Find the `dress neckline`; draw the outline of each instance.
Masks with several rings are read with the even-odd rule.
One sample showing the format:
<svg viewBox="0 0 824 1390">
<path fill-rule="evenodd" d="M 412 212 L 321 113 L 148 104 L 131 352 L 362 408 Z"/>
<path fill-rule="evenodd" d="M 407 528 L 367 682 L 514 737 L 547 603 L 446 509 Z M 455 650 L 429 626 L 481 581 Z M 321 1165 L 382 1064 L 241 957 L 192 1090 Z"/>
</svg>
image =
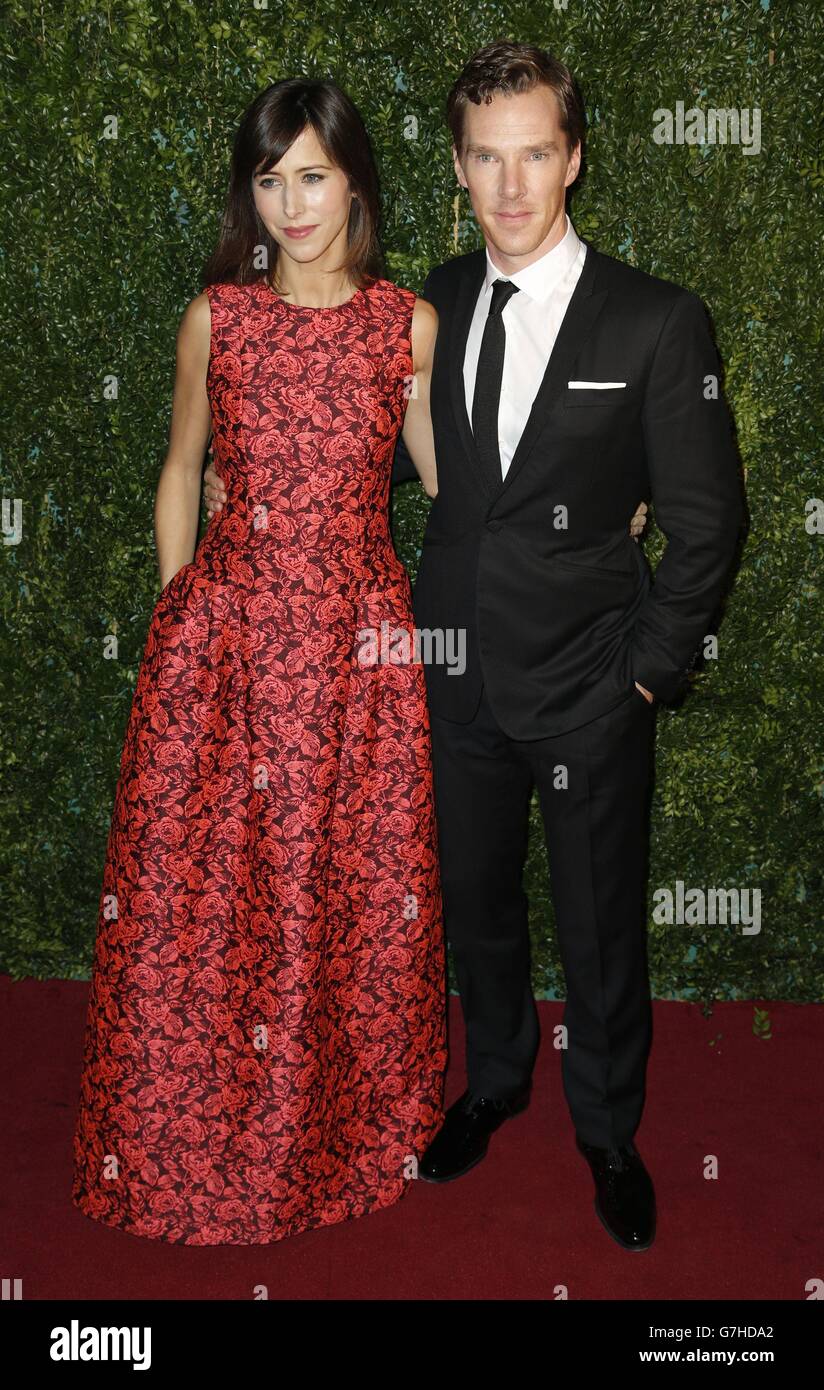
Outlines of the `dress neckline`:
<svg viewBox="0 0 824 1390">
<path fill-rule="evenodd" d="M 338 313 L 348 309 L 364 297 L 371 286 L 357 289 L 349 299 L 337 305 L 327 306 L 309 306 L 291 303 L 273 290 L 266 277 L 264 277 L 256 283 L 263 286 L 271 298 L 291 313 L 325 314 Z"/>
</svg>

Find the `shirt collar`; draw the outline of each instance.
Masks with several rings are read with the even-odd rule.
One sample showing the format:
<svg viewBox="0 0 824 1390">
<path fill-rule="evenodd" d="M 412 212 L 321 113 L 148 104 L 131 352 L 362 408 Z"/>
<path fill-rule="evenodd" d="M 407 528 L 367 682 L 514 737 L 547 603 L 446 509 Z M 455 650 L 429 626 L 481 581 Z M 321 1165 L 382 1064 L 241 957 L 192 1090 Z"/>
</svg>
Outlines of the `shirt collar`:
<svg viewBox="0 0 824 1390">
<path fill-rule="evenodd" d="M 491 287 L 495 280 L 501 278 L 509 280 L 531 299 L 541 303 L 546 302 L 576 260 L 581 244 L 569 218 L 566 213 L 566 231 L 561 241 L 537 260 L 522 270 L 507 276 L 490 259 L 488 248 L 486 254 L 486 274 L 484 284 L 484 294 L 491 295 Z"/>
</svg>

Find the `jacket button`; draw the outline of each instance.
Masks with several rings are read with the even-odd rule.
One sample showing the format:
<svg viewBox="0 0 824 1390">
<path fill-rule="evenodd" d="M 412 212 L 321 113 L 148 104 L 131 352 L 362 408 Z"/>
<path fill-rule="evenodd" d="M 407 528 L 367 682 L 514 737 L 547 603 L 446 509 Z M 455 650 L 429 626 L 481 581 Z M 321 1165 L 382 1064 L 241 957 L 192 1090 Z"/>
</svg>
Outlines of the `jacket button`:
<svg viewBox="0 0 824 1390">
<path fill-rule="evenodd" d="M 503 521 L 499 519 L 494 519 L 487 521 L 486 526 L 487 530 L 493 533 L 497 533 L 504 525 Z"/>
</svg>

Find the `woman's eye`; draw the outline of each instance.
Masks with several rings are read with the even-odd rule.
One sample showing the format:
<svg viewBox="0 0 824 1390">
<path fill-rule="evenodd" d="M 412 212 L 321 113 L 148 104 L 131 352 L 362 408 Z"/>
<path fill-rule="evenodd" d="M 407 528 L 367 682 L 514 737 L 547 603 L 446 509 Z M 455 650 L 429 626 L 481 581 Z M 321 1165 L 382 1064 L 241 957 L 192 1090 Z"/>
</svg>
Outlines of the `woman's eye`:
<svg viewBox="0 0 824 1390">
<path fill-rule="evenodd" d="M 269 189 L 275 187 L 278 181 L 272 176 L 265 176 L 260 179 L 259 184 L 260 188 Z M 324 176 L 317 173 L 304 174 L 304 181 L 309 181 L 313 182 L 322 180 Z"/>
</svg>

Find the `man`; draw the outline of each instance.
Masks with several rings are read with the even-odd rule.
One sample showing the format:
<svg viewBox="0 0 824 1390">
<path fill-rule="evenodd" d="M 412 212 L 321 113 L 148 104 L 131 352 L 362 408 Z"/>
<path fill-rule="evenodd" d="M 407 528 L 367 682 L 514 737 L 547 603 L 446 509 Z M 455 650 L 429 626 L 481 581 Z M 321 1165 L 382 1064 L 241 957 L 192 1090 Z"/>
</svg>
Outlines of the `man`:
<svg viewBox="0 0 824 1390">
<path fill-rule="evenodd" d="M 717 389 L 719 367 L 702 304 L 692 293 L 606 257 L 577 235 L 566 213 L 566 197 L 580 169 L 585 121 L 580 92 L 568 69 L 539 48 L 497 41 L 469 60 L 446 103 L 457 178 L 468 191 L 486 248 L 433 268 L 423 290 L 440 315 L 430 391 L 439 488 L 428 518 L 414 595 L 416 626 L 466 633 L 466 664 L 460 676 L 444 663 L 426 665 L 446 933 L 452 950 L 466 1026 L 467 1088 L 422 1159 L 420 1176 L 435 1183 L 455 1179 L 482 1161 L 492 1132 L 527 1105 L 540 1034 L 530 980 L 527 905 L 522 882 L 532 790 L 539 793 L 566 986 L 561 1076 L 579 1147 L 594 1173 L 598 1217 L 623 1248 L 647 1249 L 655 1237 L 655 1190 L 633 1141 L 642 1113 L 651 1018 L 645 930 L 646 815 L 652 765 L 655 701 L 676 699 L 724 591 L 743 513 L 729 415 Z M 625 528 L 637 496 L 651 496 L 668 543 L 653 583 L 645 560 Z M 409 455 L 400 442 L 394 478 L 413 476 Z"/>
</svg>

